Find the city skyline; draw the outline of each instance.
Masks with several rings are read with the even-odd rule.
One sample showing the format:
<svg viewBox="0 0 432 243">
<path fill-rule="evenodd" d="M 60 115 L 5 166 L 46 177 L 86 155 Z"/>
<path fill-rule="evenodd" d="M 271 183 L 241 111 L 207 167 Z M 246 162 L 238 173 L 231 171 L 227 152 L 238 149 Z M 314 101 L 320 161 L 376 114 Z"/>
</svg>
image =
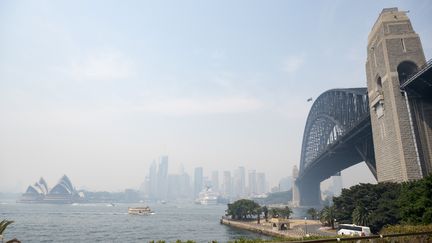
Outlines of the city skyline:
<svg viewBox="0 0 432 243">
<path fill-rule="evenodd" d="M 149 168 L 144 180 L 139 189 L 142 196 L 146 199 L 153 201 L 161 201 L 181 199 L 197 199 L 202 191 L 210 190 L 225 199 L 234 199 L 258 196 L 261 196 L 269 192 L 269 185 L 265 173 L 254 170 L 249 168 L 249 173 L 247 179 L 245 176 L 245 167 L 240 166 L 231 171 L 223 169 L 223 177 L 220 181 L 219 170 L 207 171 L 206 168 L 200 166 L 194 168 L 193 173 L 189 174 L 184 169 L 182 165 L 177 172 L 164 173 L 170 169 L 169 157 L 165 155 L 154 161 Z"/>
<path fill-rule="evenodd" d="M 0 114 L 3 118 L 0 122 L 0 192 L 21 192 L 42 174 L 47 181 L 55 181 L 59 175 L 67 174 L 79 185 L 95 190 L 118 190 L 139 186 L 143 181 L 154 158 L 162 154 L 168 154 L 174 171 L 182 164 L 190 176 L 197 166 L 223 174 L 225 170 L 233 171 L 238 167 L 251 168 L 266 173 L 266 179 L 274 186 L 282 178 L 290 175 L 293 166 L 299 164 L 303 131 L 310 107 L 319 94 L 331 88 L 366 87 L 365 67 L 367 36 L 382 8 L 396 7 L 407 12 L 421 39 L 427 61 L 432 57 L 432 31 L 430 27 L 432 7 L 431 1 L 369 1 L 364 2 L 350 1 L 317 2 L 313 1 L 237 1 L 200 2 L 190 1 L 164 1 L 150 2 L 130 1 L 126 4 L 113 1 L 34 2 L 0 1 L 0 35 L 7 37 L 0 40 Z M 365 164 L 361 164 L 342 172 L 344 186 L 375 180 Z"/>
</svg>

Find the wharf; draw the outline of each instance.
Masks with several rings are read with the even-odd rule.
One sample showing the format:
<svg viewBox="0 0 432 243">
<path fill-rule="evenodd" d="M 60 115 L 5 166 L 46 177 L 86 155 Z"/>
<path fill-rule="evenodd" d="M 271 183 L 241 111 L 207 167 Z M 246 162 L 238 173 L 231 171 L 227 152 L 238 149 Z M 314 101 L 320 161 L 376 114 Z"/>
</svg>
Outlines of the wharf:
<svg viewBox="0 0 432 243">
<path fill-rule="evenodd" d="M 220 223 L 229 226 L 250 231 L 258 233 L 275 237 L 286 238 L 300 239 L 306 236 L 306 234 L 312 236 L 331 236 L 336 234 L 331 232 L 321 230 L 321 223 L 316 220 L 307 220 L 305 225 L 305 220 L 295 219 L 290 219 L 290 225 L 289 229 L 285 230 L 278 230 L 273 228 L 270 222 L 266 222 L 262 219 L 259 225 L 256 220 L 248 221 L 239 220 L 235 220 L 224 217 L 220 220 Z"/>
</svg>

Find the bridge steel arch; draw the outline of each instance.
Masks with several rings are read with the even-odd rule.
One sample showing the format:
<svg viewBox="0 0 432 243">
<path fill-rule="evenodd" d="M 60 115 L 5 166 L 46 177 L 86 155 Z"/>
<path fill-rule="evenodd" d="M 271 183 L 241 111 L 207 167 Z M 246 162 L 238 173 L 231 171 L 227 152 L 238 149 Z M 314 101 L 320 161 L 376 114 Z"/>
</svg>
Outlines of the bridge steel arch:
<svg viewBox="0 0 432 243">
<path fill-rule="evenodd" d="M 306 124 L 303 137 L 299 174 L 296 183 L 300 205 L 305 205 L 315 206 L 320 204 L 320 182 L 326 179 L 340 171 L 355 164 L 365 161 L 368 166 L 376 178 L 376 169 L 369 109 L 368 97 L 366 88 L 350 88 L 348 89 L 335 89 L 329 90 L 321 94 L 315 101 L 309 113 Z"/>
</svg>

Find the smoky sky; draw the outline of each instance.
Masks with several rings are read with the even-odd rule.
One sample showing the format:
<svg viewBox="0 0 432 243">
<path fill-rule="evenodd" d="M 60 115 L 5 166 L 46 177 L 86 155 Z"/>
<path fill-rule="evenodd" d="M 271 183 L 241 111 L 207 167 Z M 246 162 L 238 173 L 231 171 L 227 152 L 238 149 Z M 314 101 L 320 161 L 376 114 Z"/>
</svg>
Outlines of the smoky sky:
<svg viewBox="0 0 432 243">
<path fill-rule="evenodd" d="M 366 86 L 365 69 L 367 35 L 383 7 L 396 7 L 402 10 L 408 10 L 414 29 L 420 35 L 427 60 L 432 56 L 432 31 L 430 27 L 432 7 L 431 1 L 367 1 L 216 1 L 212 2 L 188 1 L 0 1 L 0 141 L 0 191 L 20 192 L 43 175 L 51 186 L 66 173 L 77 188 L 113 191 L 140 187 L 151 163 L 162 155 L 169 155 L 169 173 L 177 173 L 182 165 L 191 176 L 195 167 L 202 166 L 207 177 L 214 170 L 231 172 L 239 166 L 265 173 L 271 186 L 275 186 L 281 178 L 291 175 L 293 166 L 299 164 L 304 125 L 312 102 L 306 102 L 309 97 L 315 98 L 327 89 Z M 343 173 L 345 185 L 373 181 L 372 175 L 363 164 Z"/>
</svg>

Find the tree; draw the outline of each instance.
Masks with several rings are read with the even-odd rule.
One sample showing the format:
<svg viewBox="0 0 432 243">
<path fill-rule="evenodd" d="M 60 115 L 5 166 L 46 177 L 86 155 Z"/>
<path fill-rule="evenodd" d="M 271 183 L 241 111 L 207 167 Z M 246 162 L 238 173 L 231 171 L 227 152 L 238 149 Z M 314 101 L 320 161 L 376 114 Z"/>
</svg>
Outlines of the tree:
<svg viewBox="0 0 432 243">
<path fill-rule="evenodd" d="M 0 240 L 4 239 L 3 238 L 2 236 L 8 225 L 12 224 L 15 221 L 3 220 L 0 223 Z M 16 240 L 15 238 L 14 240 Z"/>
<path fill-rule="evenodd" d="M 334 229 L 334 227 L 335 211 L 334 206 L 326 206 L 321 210 L 320 214 L 320 218 L 321 222 L 325 223 L 326 225 L 331 226 L 332 229 Z"/>
<path fill-rule="evenodd" d="M 287 219 L 288 219 L 293 212 L 294 211 L 287 206 L 283 208 L 271 208 L 271 213 L 272 217 L 276 218 L 279 217 L 283 217 Z"/>
<path fill-rule="evenodd" d="M 256 207 L 257 222 L 257 224 L 260 224 L 260 217 L 262 213 L 262 209 L 263 208 L 259 207 L 257 209 Z"/>
<path fill-rule="evenodd" d="M 315 208 L 311 208 L 307 210 L 307 214 L 310 215 L 311 219 L 315 220 L 317 218 L 318 214 L 317 210 Z"/>
<path fill-rule="evenodd" d="M 361 216 L 361 207 L 367 209 L 367 216 L 368 225 L 374 233 L 378 232 L 384 225 L 388 225 L 396 224 L 400 221 L 399 210 L 397 203 L 400 192 L 401 184 L 393 183 L 379 183 L 377 184 L 362 184 L 356 185 L 348 189 L 343 189 L 341 196 L 333 198 L 335 211 L 334 217 L 341 223 L 346 223 L 350 224 L 354 222 L 353 216 L 356 215 Z M 356 208 L 358 208 L 356 214 L 353 214 Z M 364 222 L 365 216 L 363 220 L 357 219 Z"/>
<path fill-rule="evenodd" d="M 282 208 L 278 209 L 278 211 L 279 215 L 287 219 L 288 219 L 293 212 L 292 209 L 287 206 L 284 208 Z"/>
<path fill-rule="evenodd" d="M 269 212 L 267 206 L 265 206 L 262 208 L 264 215 L 265 221 L 268 222 L 268 214 Z"/>
<path fill-rule="evenodd" d="M 420 180 L 407 182 L 399 184 L 395 183 L 361 184 L 352 187 L 348 189 L 343 189 L 341 196 L 333 198 L 335 210 L 335 217 L 341 223 L 354 223 L 369 226 L 373 233 L 378 233 L 385 225 L 408 224 L 432 224 L 432 174 Z"/>
<path fill-rule="evenodd" d="M 368 211 L 364 206 L 360 205 L 358 205 L 353 211 L 352 215 L 353 221 L 353 223 L 357 225 L 368 226 L 369 224 L 369 216 L 371 212 Z"/>
<path fill-rule="evenodd" d="M 255 202 L 251 200 L 245 199 L 240 199 L 242 200 L 238 200 L 231 204 L 228 204 L 228 208 L 226 211 L 226 216 L 230 216 L 234 219 L 246 219 L 248 216 L 251 217 L 254 215 L 257 215 L 258 210 L 261 206 Z"/>
<path fill-rule="evenodd" d="M 8 225 L 12 224 L 15 221 L 3 220 L 0 223 L 0 235 L 3 235 L 3 233 L 6 229 Z"/>
<path fill-rule="evenodd" d="M 270 213 L 273 218 L 275 218 L 279 217 L 279 214 L 277 209 L 275 208 L 271 208 Z"/>
<path fill-rule="evenodd" d="M 400 209 L 401 222 L 409 224 L 432 224 L 432 175 L 430 175 L 421 180 L 403 183 L 398 201 L 398 205 Z"/>
</svg>

